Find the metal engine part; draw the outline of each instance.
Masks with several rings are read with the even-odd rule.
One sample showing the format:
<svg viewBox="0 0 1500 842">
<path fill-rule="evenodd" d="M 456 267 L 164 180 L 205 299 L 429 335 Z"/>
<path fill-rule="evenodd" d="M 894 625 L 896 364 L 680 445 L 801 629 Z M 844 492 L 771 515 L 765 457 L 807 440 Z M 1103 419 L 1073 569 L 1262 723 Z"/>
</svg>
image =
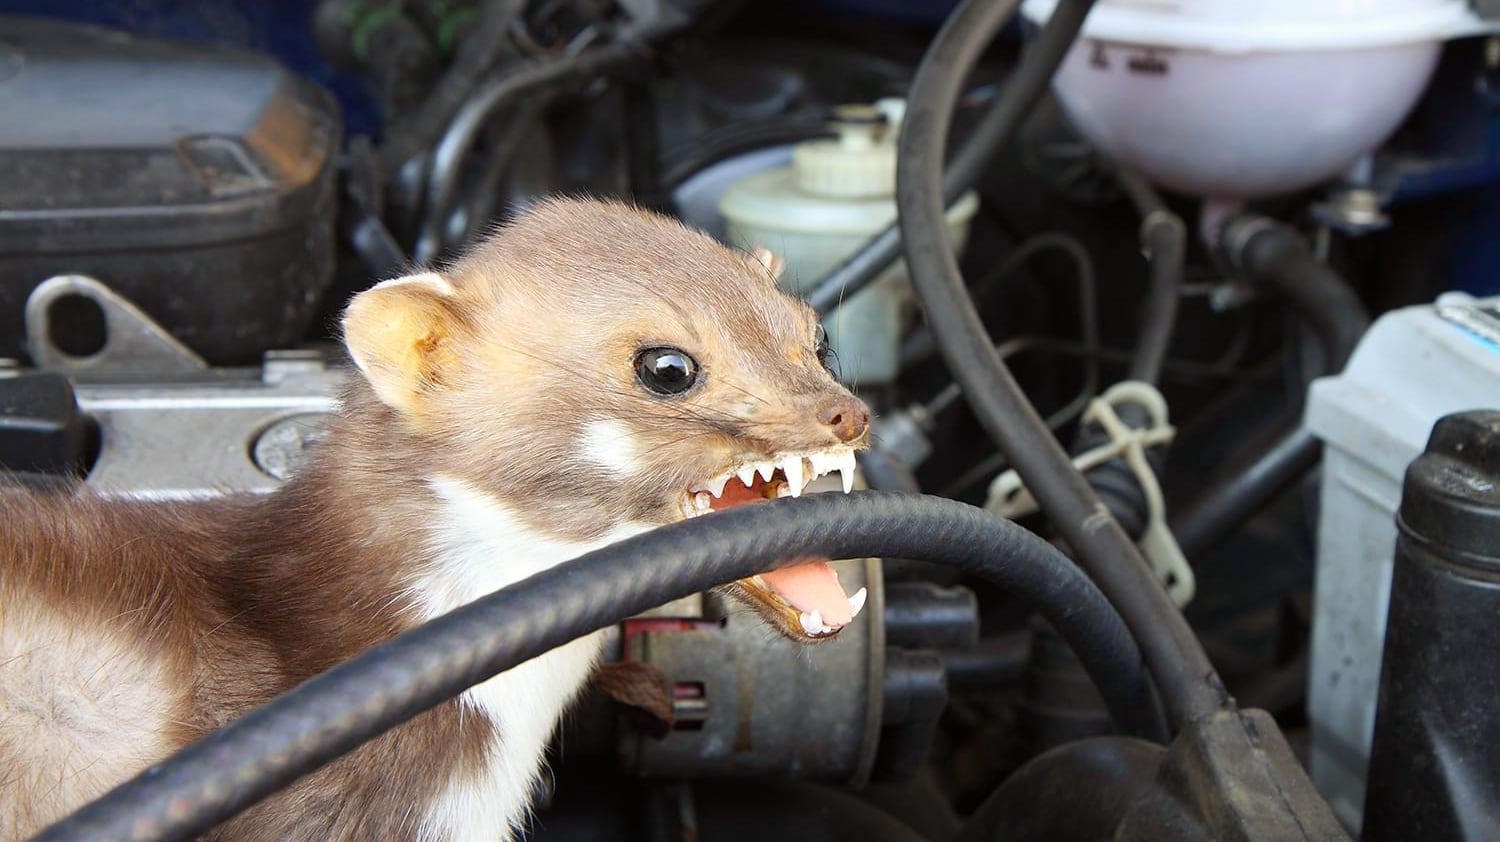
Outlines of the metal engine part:
<svg viewBox="0 0 1500 842">
<path fill-rule="evenodd" d="M 701 602 L 707 610 L 698 616 L 656 616 L 629 621 L 623 627 L 623 659 L 651 664 L 667 677 L 674 701 L 674 729 L 662 740 L 631 732 L 620 742 L 625 764 L 647 777 L 766 776 L 780 774 L 859 786 L 869 781 L 881 732 L 886 651 L 882 616 L 886 601 L 877 560 L 854 560 L 834 564 L 845 589 L 868 588 L 868 605 L 858 619 L 830 643 L 804 647 L 768 633 L 762 622 L 749 611 L 709 594 Z"/>
<path fill-rule="evenodd" d="M 267 353 L 260 369 L 212 369 L 130 303 L 97 280 L 81 276 L 58 276 L 39 285 L 27 301 L 26 320 L 29 354 L 47 370 L 69 376 L 79 410 L 98 427 L 98 455 L 87 474 L 86 483 L 104 494 L 166 500 L 212 497 L 234 492 L 269 492 L 292 474 L 305 449 L 337 406 L 336 395 L 345 375 L 343 366 L 317 351 L 275 351 Z M 56 346 L 47 313 L 60 300 L 82 297 L 103 312 L 104 342 L 97 354 L 75 358 Z"/>
</svg>

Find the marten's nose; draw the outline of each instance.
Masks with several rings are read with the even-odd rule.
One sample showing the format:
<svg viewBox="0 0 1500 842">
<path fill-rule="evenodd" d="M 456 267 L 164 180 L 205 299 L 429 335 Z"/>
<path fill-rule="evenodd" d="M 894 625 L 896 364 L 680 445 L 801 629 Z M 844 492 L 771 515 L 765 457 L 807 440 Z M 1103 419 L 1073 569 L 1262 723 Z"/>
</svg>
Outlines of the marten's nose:
<svg viewBox="0 0 1500 842">
<path fill-rule="evenodd" d="M 836 437 L 842 442 L 850 442 L 859 439 L 867 430 L 869 419 L 869 412 L 863 402 L 851 396 L 838 396 L 823 402 L 818 411 L 818 418 L 821 423 L 828 426 Z"/>
</svg>

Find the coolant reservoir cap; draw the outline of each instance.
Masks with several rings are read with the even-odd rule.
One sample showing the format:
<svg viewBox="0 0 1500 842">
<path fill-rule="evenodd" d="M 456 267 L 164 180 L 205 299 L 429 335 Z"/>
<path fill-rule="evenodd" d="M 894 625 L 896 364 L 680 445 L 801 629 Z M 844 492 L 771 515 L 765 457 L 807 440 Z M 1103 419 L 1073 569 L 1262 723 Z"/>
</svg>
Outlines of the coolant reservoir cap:
<svg viewBox="0 0 1500 842">
<path fill-rule="evenodd" d="M 1449 553 L 1462 554 L 1468 562 L 1500 570 L 1500 410 L 1477 410 L 1448 415 L 1436 422 L 1425 452 L 1411 463 L 1406 473 L 1399 519 L 1403 533 L 1436 546 Z"/>
<path fill-rule="evenodd" d="M 845 105 L 836 109 L 832 126 L 838 137 L 834 139 L 808 141 L 797 145 L 793 153 L 793 165 L 799 189 L 814 195 L 838 198 L 878 198 L 894 196 L 895 190 L 896 152 L 895 142 L 904 108 L 901 100 L 883 100 L 873 105 Z"/>
</svg>

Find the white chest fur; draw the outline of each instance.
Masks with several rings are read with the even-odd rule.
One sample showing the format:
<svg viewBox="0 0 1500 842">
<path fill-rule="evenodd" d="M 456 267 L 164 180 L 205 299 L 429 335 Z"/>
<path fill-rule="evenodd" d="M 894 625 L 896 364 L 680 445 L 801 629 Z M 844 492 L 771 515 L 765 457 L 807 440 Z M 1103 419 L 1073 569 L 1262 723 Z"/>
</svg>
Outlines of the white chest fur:
<svg viewBox="0 0 1500 842">
<path fill-rule="evenodd" d="M 600 636 L 596 634 L 574 641 L 465 691 L 460 701 L 488 718 L 496 731 L 483 774 L 452 780 L 423 817 L 418 836 L 426 841 L 487 842 L 510 838 L 527 817 L 532 795 L 540 777 L 546 748 L 564 711 L 584 683 L 599 654 Z M 442 501 L 435 532 L 438 565 L 412 587 L 417 600 L 427 617 L 436 616 L 586 552 L 649 529 L 646 525 L 632 524 L 621 527 L 595 541 L 583 543 L 556 540 L 531 531 L 499 501 L 458 480 L 440 476 L 430 482 Z"/>
</svg>

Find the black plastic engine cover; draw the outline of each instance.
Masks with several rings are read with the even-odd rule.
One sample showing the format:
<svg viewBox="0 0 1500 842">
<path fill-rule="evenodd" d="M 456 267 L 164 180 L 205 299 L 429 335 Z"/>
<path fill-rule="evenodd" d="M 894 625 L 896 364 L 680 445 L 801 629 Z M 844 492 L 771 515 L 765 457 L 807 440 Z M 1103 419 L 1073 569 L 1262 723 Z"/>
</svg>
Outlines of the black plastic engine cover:
<svg viewBox="0 0 1500 842">
<path fill-rule="evenodd" d="M 105 29 L 39 18 L 0 15 L 0 228 L 0 356 L 24 356 L 22 316 L 26 295 L 44 279 L 62 273 L 90 274 L 124 295 L 212 364 L 251 362 L 266 348 L 287 346 L 304 336 L 332 277 L 335 221 L 334 160 L 341 132 L 337 107 L 326 93 L 263 56 L 216 46 L 146 40 Z"/>
</svg>

